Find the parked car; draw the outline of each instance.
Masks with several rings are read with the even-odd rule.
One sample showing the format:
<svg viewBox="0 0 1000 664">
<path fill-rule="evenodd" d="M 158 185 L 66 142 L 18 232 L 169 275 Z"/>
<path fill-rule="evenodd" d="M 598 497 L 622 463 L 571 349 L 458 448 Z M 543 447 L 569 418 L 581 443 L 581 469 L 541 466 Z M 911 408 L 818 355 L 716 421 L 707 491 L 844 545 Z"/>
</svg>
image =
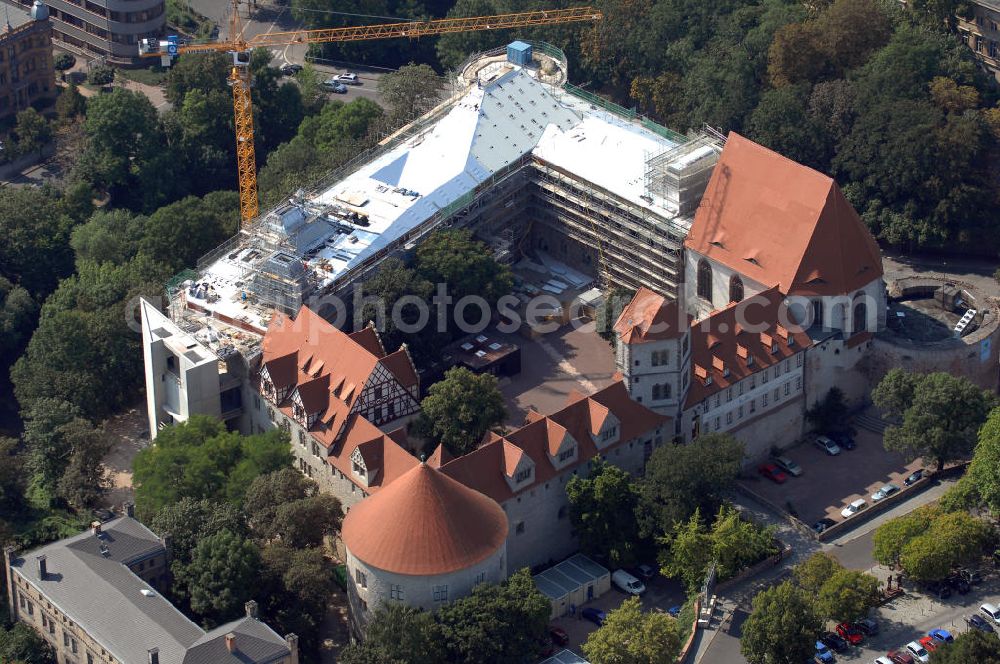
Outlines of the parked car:
<svg viewBox="0 0 1000 664">
<path fill-rule="evenodd" d="M 833 632 L 825 632 L 820 636 L 820 640 L 830 648 L 837 652 L 843 652 L 847 650 L 849 646 L 848 642 Z"/>
<path fill-rule="evenodd" d="M 884 485 L 872 494 L 871 498 L 873 502 L 877 502 L 899 491 L 899 487 L 890 483 Z"/>
<path fill-rule="evenodd" d="M 984 618 L 977 614 L 972 614 L 965 617 L 965 622 L 970 629 L 975 629 L 987 633 L 992 633 L 995 631 L 993 626 Z"/>
<path fill-rule="evenodd" d="M 922 644 L 916 641 L 911 641 L 904 647 L 911 655 L 914 659 L 922 663 L 929 662 L 929 653 Z"/>
<path fill-rule="evenodd" d="M 824 664 L 829 664 L 835 661 L 834 656 L 826 644 L 818 640 L 815 644 L 815 648 L 816 652 L 815 659 L 816 660 Z"/>
<path fill-rule="evenodd" d="M 758 469 L 758 472 L 764 477 L 778 484 L 784 483 L 789 478 L 775 463 L 762 464 Z"/>
<path fill-rule="evenodd" d="M 613 571 L 611 579 L 613 585 L 623 592 L 627 594 L 638 596 L 644 593 L 646 589 L 644 584 L 637 578 L 622 569 Z"/>
<path fill-rule="evenodd" d="M 599 626 L 602 626 L 607 617 L 606 613 L 603 611 L 594 607 L 584 607 L 581 611 L 582 618 L 592 622 Z"/>
<path fill-rule="evenodd" d="M 879 625 L 873 618 L 863 618 L 855 623 L 858 628 L 867 636 L 873 636 L 879 634 Z"/>
<path fill-rule="evenodd" d="M 832 440 L 825 436 L 820 436 L 815 439 L 814 444 L 828 455 L 833 456 L 839 455 L 841 451 L 840 447 Z"/>
<path fill-rule="evenodd" d="M 671 617 L 677 618 L 682 608 L 680 605 L 676 605 L 669 608 L 667 612 Z"/>
<path fill-rule="evenodd" d="M 789 475 L 795 477 L 801 476 L 803 472 L 802 468 L 792 460 L 784 456 L 776 456 L 772 458 L 775 465 L 776 465 Z"/>
<path fill-rule="evenodd" d="M 983 603 L 980 607 L 980 612 L 995 625 L 1000 625 L 1000 609 L 995 605 L 991 603 Z"/>
<path fill-rule="evenodd" d="M 856 443 L 853 435 L 849 432 L 841 432 L 837 433 L 832 433 L 828 436 L 843 449 L 848 450 L 852 450 L 856 448 Z"/>
<path fill-rule="evenodd" d="M 280 71 L 283 75 L 288 76 L 292 76 L 299 72 L 303 70 L 303 66 L 298 64 L 292 63 L 281 66 Z"/>
<path fill-rule="evenodd" d="M 904 486 L 911 486 L 921 479 L 923 478 L 924 472 L 922 469 L 918 469 L 909 475 L 904 481 Z"/>
<path fill-rule="evenodd" d="M 873 659 L 873 664 L 894 664 L 893 660 L 887 656 L 880 656 Z"/>
<path fill-rule="evenodd" d="M 816 522 L 813 526 L 813 530 L 818 533 L 821 533 L 831 526 L 836 524 L 833 520 L 828 518 L 823 518 Z"/>
<path fill-rule="evenodd" d="M 919 643 L 923 646 L 928 653 L 930 653 L 937 649 L 939 643 L 934 639 L 930 636 L 924 636 L 919 639 Z"/>
<path fill-rule="evenodd" d="M 637 575 L 645 581 L 649 581 L 655 577 L 657 573 L 657 568 L 651 565 L 645 564 L 639 564 L 636 569 Z"/>
<path fill-rule="evenodd" d="M 566 647 L 569 642 L 569 637 L 565 630 L 557 626 L 549 626 L 549 633 L 553 643 L 559 646 Z"/>
<path fill-rule="evenodd" d="M 839 636 L 846 640 L 852 645 L 858 645 L 863 641 L 864 637 L 863 633 L 854 624 L 844 622 L 837 625 L 836 631 Z"/>
<path fill-rule="evenodd" d="M 934 640 L 939 645 L 945 643 L 949 643 L 954 641 L 953 635 L 947 630 L 940 628 L 936 628 L 928 631 L 928 636 Z"/>
<path fill-rule="evenodd" d="M 849 518 L 869 507 L 867 503 L 864 499 L 856 499 L 843 509 L 841 513 L 844 518 Z"/>
<path fill-rule="evenodd" d="M 361 82 L 357 74 L 348 72 L 348 73 L 341 74 L 334 77 L 334 80 L 346 85 L 360 85 Z"/>
<path fill-rule="evenodd" d="M 894 650 L 888 652 L 887 655 L 894 664 L 914 664 L 914 657 L 905 650 Z"/>
<path fill-rule="evenodd" d="M 331 78 L 323 82 L 322 86 L 326 89 L 335 93 L 340 94 L 346 94 L 348 90 L 346 86 L 335 79 Z"/>
</svg>

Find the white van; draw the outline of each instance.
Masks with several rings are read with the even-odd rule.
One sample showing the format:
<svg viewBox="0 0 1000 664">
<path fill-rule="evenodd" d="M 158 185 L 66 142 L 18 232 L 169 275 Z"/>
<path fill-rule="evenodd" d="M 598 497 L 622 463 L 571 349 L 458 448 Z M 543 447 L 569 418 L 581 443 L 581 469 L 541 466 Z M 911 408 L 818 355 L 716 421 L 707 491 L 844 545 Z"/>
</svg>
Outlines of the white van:
<svg viewBox="0 0 1000 664">
<path fill-rule="evenodd" d="M 644 593 L 646 589 L 644 584 L 638 579 L 624 570 L 620 569 L 613 572 L 611 580 L 616 587 L 627 594 L 639 596 Z"/>
<path fill-rule="evenodd" d="M 980 611 L 996 625 L 1000 625 L 1000 608 L 991 603 L 985 603 L 980 606 Z"/>
</svg>

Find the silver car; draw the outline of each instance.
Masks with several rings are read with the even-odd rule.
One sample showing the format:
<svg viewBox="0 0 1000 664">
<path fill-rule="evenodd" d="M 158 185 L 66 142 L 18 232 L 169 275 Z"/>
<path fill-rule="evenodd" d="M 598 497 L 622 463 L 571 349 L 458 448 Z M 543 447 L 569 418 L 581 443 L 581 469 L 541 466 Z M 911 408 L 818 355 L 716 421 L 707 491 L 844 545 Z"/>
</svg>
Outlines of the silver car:
<svg viewBox="0 0 1000 664">
<path fill-rule="evenodd" d="M 831 439 L 825 436 L 818 436 L 814 442 L 814 444 L 822 450 L 828 455 L 833 456 L 839 455 L 841 452 L 841 448 Z"/>
<path fill-rule="evenodd" d="M 891 483 L 882 486 L 871 495 L 872 502 L 877 502 L 899 491 L 899 487 Z"/>
<path fill-rule="evenodd" d="M 775 456 L 772 461 L 780 468 L 790 475 L 797 477 L 802 475 L 803 471 L 799 465 L 787 457 L 783 456 Z"/>
</svg>

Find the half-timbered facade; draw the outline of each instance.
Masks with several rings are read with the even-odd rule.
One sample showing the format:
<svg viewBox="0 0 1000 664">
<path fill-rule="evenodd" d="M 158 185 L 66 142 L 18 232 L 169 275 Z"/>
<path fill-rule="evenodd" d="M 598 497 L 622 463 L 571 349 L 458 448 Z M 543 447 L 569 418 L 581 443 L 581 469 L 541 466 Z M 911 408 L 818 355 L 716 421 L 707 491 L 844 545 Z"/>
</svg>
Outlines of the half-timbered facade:
<svg viewBox="0 0 1000 664">
<path fill-rule="evenodd" d="M 279 314 L 271 323 L 262 343 L 262 354 L 253 387 L 256 392 L 250 412 L 253 430 L 260 431 L 279 426 L 289 434 L 298 469 L 350 506 L 418 463 L 407 450 L 404 424 L 419 412 L 419 378 L 405 346 L 393 353 L 386 353 L 375 329 L 370 327 L 349 335 L 341 331 L 304 306 L 294 319 Z"/>
</svg>

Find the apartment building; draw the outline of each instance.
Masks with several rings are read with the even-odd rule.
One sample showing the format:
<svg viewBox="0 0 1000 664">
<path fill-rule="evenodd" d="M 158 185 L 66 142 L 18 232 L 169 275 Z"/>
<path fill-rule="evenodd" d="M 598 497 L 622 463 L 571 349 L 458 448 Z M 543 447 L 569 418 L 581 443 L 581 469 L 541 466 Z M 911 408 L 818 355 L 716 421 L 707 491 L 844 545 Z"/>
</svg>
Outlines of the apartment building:
<svg viewBox="0 0 1000 664">
<path fill-rule="evenodd" d="M 162 36 L 165 24 L 165 0 L 47 0 L 52 24 L 52 39 L 60 46 L 77 54 L 91 58 L 102 57 L 111 65 L 138 65 L 143 62 L 138 56 L 138 43 L 142 38 Z M 22 6 L 30 8 L 34 0 L 15 0 Z"/>
<path fill-rule="evenodd" d="M 298 639 L 293 633 L 283 639 L 257 618 L 256 602 L 247 603 L 246 616 L 207 632 L 180 612 L 161 593 L 169 584 L 169 537 L 160 538 L 128 514 L 104 523 L 95 522 L 90 530 L 19 555 L 12 546 L 3 552 L 9 616 L 35 629 L 55 650 L 57 664 L 298 664 Z"/>
<path fill-rule="evenodd" d="M 967 15 L 958 15 L 957 28 L 962 39 L 974 52 L 984 68 L 1000 81 L 1000 0 L 972 0 L 968 3 L 969 11 Z"/>
<path fill-rule="evenodd" d="M 46 6 L 37 0 L 28 10 L 13 6 L 4 6 L 4 26 L 0 36 L 0 118 L 8 118 L 36 103 L 54 99 L 56 95 L 52 50 L 53 26 Z"/>
</svg>

